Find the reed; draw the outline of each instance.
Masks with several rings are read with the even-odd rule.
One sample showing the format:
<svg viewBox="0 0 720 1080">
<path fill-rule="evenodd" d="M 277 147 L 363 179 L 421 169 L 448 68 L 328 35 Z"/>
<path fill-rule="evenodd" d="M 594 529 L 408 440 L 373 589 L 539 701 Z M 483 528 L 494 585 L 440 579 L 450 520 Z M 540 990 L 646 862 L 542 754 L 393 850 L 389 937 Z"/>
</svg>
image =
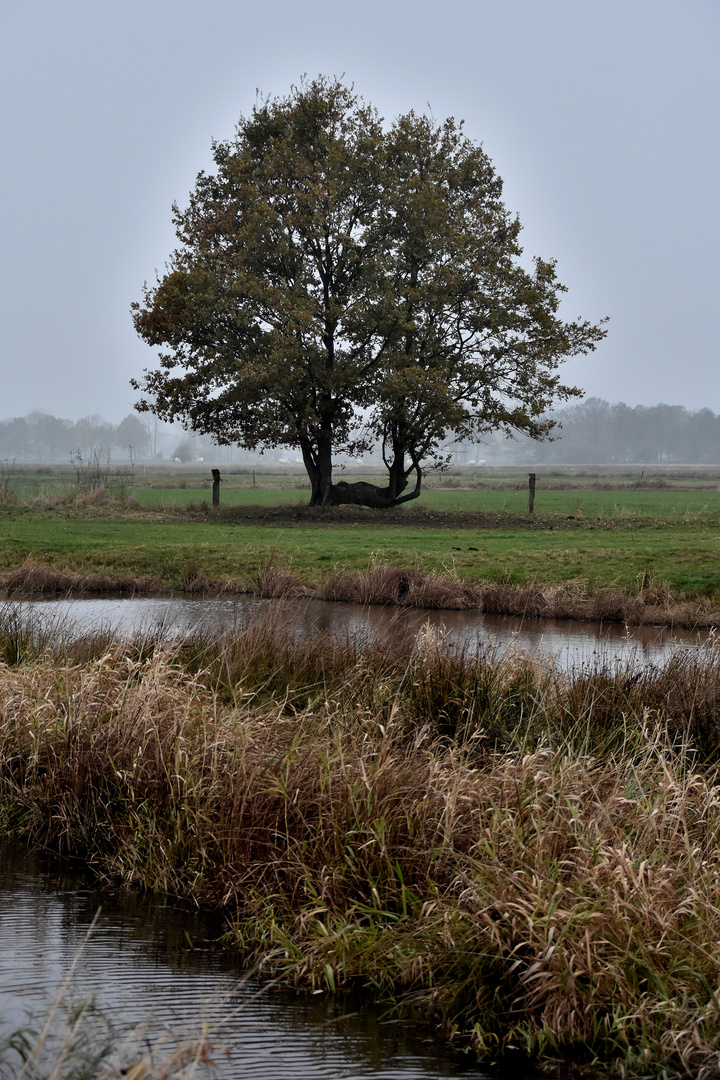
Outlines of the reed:
<svg viewBox="0 0 720 1080">
<path fill-rule="evenodd" d="M 260 574 L 257 590 L 261 596 L 275 599 L 311 596 L 324 600 L 442 610 L 476 610 L 487 613 L 533 618 L 578 619 L 608 622 L 621 622 L 633 625 L 658 624 L 680 627 L 703 628 L 720 625 L 720 613 L 712 603 L 705 601 L 680 601 L 667 589 L 642 584 L 635 595 L 613 589 L 590 591 L 585 582 L 570 582 L 560 585 L 481 584 L 447 575 L 427 573 L 419 570 L 378 566 L 366 571 L 339 571 L 308 586 L 289 573 L 271 568 Z"/>
<path fill-rule="evenodd" d="M 223 907 L 228 919 L 228 946 L 241 949 L 274 975 L 331 991 L 358 984 L 427 1013 L 451 1038 L 468 1043 L 492 1061 L 516 1048 L 541 1062 L 569 1056 L 580 1068 L 614 1063 L 625 1075 L 715 1075 L 720 1047 L 720 867 L 716 856 L 720 824 L 720 658 L 714 649 L 679 654 L 664 668 L 594 668 L 566 675 L 547 664 L 489 652 L 474 658 L 451 648 L 435 630 L 356 645 L 320 635 L 300 643 L 272 619 L 217 637 L 107 644 L 102 656 L 71 641 L 0 668 L 0 804 L 5 830 L 87 859 L 102 877 Z"/>
<path fill-rule="evenodd" d="M 268 599 L 316 598 L 321 600 L 442 610 L 470 610 L 528 618 L 586 619 L 596 621 L 706 628 L 720 625 L 720 612 L 710 599 L 682 600 L 665 588 L 649 585 L 640 579 L 637 593 L 626 593 L 616 589 L 589 590 L 586 582 L 569 582 L 559 585 L 481 584 L 445 574 L 433 574 L 415 569 L 376 566 L 367 571 L 341 570 L 309 583 L 270 563 L 259 568 L 254 582 L 208 575 L 191 559 L 171 581 L 147 575 L 83 573 L 50 567 L 29 558 L 18 568 L 0 575 L 0 592 L 9 598 L 57 595 L 120 595 L 151 596 L 174 590 L 191 595 L 237 595 L 251 592 Z"/>
<path fill-rule="evenodd" d="M 54 594 L 79 595 L 106 595 L 110 594 L 133 595 L 157 595 L 163 592 L 165 587 L 159 579 L 147 576 L 121 575 L 109 575 L 93 573 L 79 573 L 55 569 L 29 559 L 16 569 L 3 575 L 0 582 L 3 591 L 10 597 L 50 595 Z"/>
</svg>

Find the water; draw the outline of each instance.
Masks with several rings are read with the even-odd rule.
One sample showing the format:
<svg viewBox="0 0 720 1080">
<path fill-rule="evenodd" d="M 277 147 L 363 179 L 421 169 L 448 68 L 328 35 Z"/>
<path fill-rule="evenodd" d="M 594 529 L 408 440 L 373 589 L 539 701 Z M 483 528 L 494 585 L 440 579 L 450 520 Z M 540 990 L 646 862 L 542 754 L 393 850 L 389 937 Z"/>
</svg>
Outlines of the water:
<svg viewBox="0 0 720 1080">
<path fill-rule="evenodd" d="M 380 1011 L 367 1003 L 262 986 L 248 979 L 214 942 L 222 928 L 218 919 L 181 908 L 168 899 L 98 890 L 89 879 L 7 845 L 0 845 L 0 1040 L 22 1025 L 40 1028 L 70 967 L 76 965 L 67 1003 L 93 999 L 102 1019 L 90 1020 L 95 1047 L 109 1022 L 118 1037 L 144 1022 L 148 1031 L 129 1038 L 143 1052 L 160 1041 L 166 1053 L 209 1023 L 211 1039 L 225 1047 L 212 1052 L 216 1068 L 202 1067 L 199 1074 L 237 1080 L 365 1080 L 417 1080 L 463 1076 L 471 1080 L 488 1077 L 471 1062 L 452 1055 L 424 1026 L 382 1017 Z M 0 1050 L 0 1076 L 8 1073 L 8 1055 Z M 80 948 L 99 909 L 100 913 L 86 944 Z"/>
<path fill-rule="evenodd" d="M 425 623 L 445 631 L 450 639 L 475 652 L 490 647 L 502 651 L 509 648 L 555 658 L 564 667 L 572 669 L 600 662 L 662 662 L 678 647 L 695 648 L 714 638 L 706 631 L 670 630 L 652 626 L 628 627 L 618 624 L 484 615 L 474 611 L 433 611 L 307 600 L 269 601 L 248 596 L 235 599 L 140 598 L 136 599 L 74 599 L 21 601 L 12 607 L 33 616 L 42 627 L 61 626 L 63 634 L 76 634 L 111 628 L 121 635 L 137 631 L 173 635 L 192 631 L 245 626 L 252 618 L 277 608 L 289 625 L 301 635 L 311 631 L 325 631 L 337 637 L 369 638 L 384 635 L 399 624 L 417 632 Z"/>
</svg>

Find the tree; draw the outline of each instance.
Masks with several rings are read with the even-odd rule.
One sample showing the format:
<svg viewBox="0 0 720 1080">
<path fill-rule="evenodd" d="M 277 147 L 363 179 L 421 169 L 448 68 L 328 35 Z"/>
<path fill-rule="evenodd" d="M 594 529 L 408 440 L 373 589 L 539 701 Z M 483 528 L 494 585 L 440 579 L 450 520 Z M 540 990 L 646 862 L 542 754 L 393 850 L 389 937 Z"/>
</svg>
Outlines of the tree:
<svg viewBox="0 0 720 1080">
<path fill-rule="evenodd" d="M 67 460 L 74 443 L 73 426 L 70 421 L 62 420 L 50 414 L 35 411 L 26 417 L 32 437 L 32 457 L 39 461 L 50 460 Z"/>
<path fill-rule="evenodd" d="M 92 414 L 77 421 L 71 429 L 72 449 L 75 450 L 87 459 L 98 458 L 105 456 L 109 459 L 110 447 L 113 442 L 113 430 L 112 425 L 105 421 L 97 414 Z"/>
<path fill-rule="evenodd" d="M 501 204 L 502 185 L 484 151 L 464 136 L 462 126 L 408 113 L 385 130 L 377 113 L 340 82 L 320 79 L 293 89 L 287 98 L 266 100 L 240 122 L 234 140 L 214 145 L 215 173 L 199 175 L 187 209 L 172 208 L 179 243 L 167 271 L 132 308 L 136 329 L 147 343 L 160 347 L 159 366 L 133 385 L 146 394 L 135 407 L 244 448 L 299 447 L 310 479 L 312 504 L 350 502 L 389 507 L 420 495 L 423 468 L 437 462 L 447 435 L 476 438 L 491 430 L 522 431 L 534 438 L 546 438 L 554 423 L 544 415 L 554 403 L 582 393 L 561 383 L 557 370 L 564 358 L 593 349 L 606 331 L 587 322 L 564 322 L 556 315 L 562 291 L 553 263 L 537 259 L 532 274 L 520 266 L 519 223 Z M 388 474 L 388 487 L 332 483 L 333 454 L 365 452 L 380 441 Z"/>
<path fill-rule="evenodd" d="M 150 441 L 146 427 L 136 415 L 128 415 L 121 421 L 113 431 L 112 442 L 114 446 L 122 449 L 125 453 L 129 453 L 131 459 L 143 458 L 148 456 L 150 448 Z"/>
</svg>

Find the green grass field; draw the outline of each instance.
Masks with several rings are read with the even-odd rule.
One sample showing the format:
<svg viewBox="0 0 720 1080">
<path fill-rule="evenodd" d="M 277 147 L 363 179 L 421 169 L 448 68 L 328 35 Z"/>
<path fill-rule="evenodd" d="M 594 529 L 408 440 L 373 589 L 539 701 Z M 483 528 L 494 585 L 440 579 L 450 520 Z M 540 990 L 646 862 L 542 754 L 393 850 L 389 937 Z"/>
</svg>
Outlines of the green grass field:
<svg viewBox="0 0 720 1080">
<path fill-rule="evenodd" d="M 156 576 L 176 588 L 190 570 L 214 577 L 229 577 L 253 583 L 260 569 L 271 563 L 308 581 L 324 577 L 337 568 L 363 570 L 378 564 L 457 575 L 474 581 L 550 584 L 574 580 L 584 580 L 590 591 L 611 587 L 634 592 L 641 574 L 689 597 L 711 595 L 720 590 L 720 540 L 716 525 L 675 523 L 639 526 L 637 522 L 617 521 L 605 527 L 590 527 L 581 522 L 543 520 L 535 528 L 432 526 L 408 518 L 405 526 L 338 522 L 330 520 L 230 523 L 208 519 L 189 521 L 171 515 L 165 520 L 68 518 L 54 513 L 9 515 L 0 515 L 0 570 L 9 571 L 29 558 L 53 567 L 88 572 Z"/>
<path fill-rule="evenodd" d="M 718 470 L 648 478 L 648 489 L 605 471 L 538 474 L 535 516 L 527 515 L 527 472 L 496 472 L 475 482 L 471 476 L 432 478 L 420 499 L 389 513 L 353 509 L 325 512 L 310 511 L 303 473 L 257 473 L 226 470 L 219 513 L 210 509 L 211 487 L 203 478 L 209 469 L 192 466 L 149 470 L 135 477 L 131 499 L 124 501 L 78 497 L 73 475 L 66 469 L 25 469 L 12 478 L 9 497 L 0 502 L 0 573 L 16 568 L 29 558 L 57 569 L 113 574 L 150 575 L 176 589 L 190 572 L 239 580 L 251 587 L 261 569 L 271 564 L 308 582 L 324 578 L 337 569 L 366 570 L 374 565 L 408 567 L 485 582 L 547 585 L 580 580 L 590 592 L 611 587 L 633 593 L 641 577 L 690 599 L 720 594 L 720 475 Z"/>
<path fill-rule="evenodd" d="M 692 514 L 720 510 L 720 467 L 630 467 L 590 466 L 561 467 L 537 466 L 536 510 L 556 513 L 612 516 L 624 511 L 634 514 Z M 444 474 L 432 474 L 425 479 L 420 504 L 432 509 L 506 511 L 510 513 L 524 513 L 527 507 L 528 468 L 490 467 L 479 470 L 467 467 Z M 146 506 L 171 507 L 211 500 L 210 465 L 196 464 L 184 465 L 106 466 L 103 478 L 112 493 L 129 495 Z M 223 506 L 265 506 L 309 502 L 309 484 L 302 468 L 253 468 L 221 465 Z M 4 469 L 0 463 L 0 503 L 5 488 L 21 502 L 40 497 L 69 497 L 78 491 L 78 480 L 85 482 L 70 466 L 16 466 Z M 384 480 L 379 470 L 338 473 L 338 477 L 352 481 L 364 479 L 383 484 Z"/>
<path fill-rule="evenodd" d="M 535 511 L 588 517 L 647 516 L 681 516 L 720 512 L 720 492 L 663 490 L 657 491 L 616 490 L 610 491 L 567 490 L 544 490 L 540 485 L 536 492 Z M 528 506 L 527 490 L 447 489 L 431 487 L 424 491 L 417 505 L 428 509 L 467 512 L 480 510 L 494 513 L 525 514 Z M 254 487 L 228 487 L 222 489 L 221 505 L 225 507 L 248 506 L 272 506 L 309 503 L 309 491 L 300 488 Z M 160 507 L 185 507 L 211 500 L 210 486 L 180 488 L 136 487 L 132 496 L 145 506 Z"/>
</svg>

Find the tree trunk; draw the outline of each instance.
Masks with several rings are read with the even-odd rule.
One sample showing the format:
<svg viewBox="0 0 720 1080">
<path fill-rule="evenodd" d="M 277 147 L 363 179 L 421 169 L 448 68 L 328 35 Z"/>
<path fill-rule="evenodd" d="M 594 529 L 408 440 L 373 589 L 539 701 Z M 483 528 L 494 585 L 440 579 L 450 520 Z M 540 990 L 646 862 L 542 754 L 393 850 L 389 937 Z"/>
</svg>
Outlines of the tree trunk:
<svg viewBox="0 0 720 1080">
<path fill-rule="evenodd" d="M 395 450 L 393 459 L 388 468 L 389 472 L 388 494 L 394 500 L 400 497 L 406 488 L 408 483 L 404 466 L 405 456 L 401 451 Z"/>
<path fill-rule="evenodd" d="M 416 474 L 416 485 L 410 493 L 403 494 L 408 485 L 407 473 L 404 467 L 405 454 L 396 446 L 392 461 L 388 463 L 389 482 L 387 487 L 382 487 L 366 482 L 349 483 L 342 481 L 332 484 L 332 444 L 330 438 L 320 437 L 315 444 L 309 438 L 301 437 L 299 441 L 304 463 L 311 486 L 310 506 L 361 505 L 376 509 L 388 509 L 419 497 L 421 493 L 422 472 L 415 459 L 411 468 Z"/>
<path fill-rule="evenodd" d="M 330 438 L 320 437 L 314 447 L 310 439 L 301 436 L 300 443 L 303 460 L 311 485 L 311 491 L 310 506 L 318 506 L 327 504 L 332 486 L 332 446 Z"/>
</svg>

